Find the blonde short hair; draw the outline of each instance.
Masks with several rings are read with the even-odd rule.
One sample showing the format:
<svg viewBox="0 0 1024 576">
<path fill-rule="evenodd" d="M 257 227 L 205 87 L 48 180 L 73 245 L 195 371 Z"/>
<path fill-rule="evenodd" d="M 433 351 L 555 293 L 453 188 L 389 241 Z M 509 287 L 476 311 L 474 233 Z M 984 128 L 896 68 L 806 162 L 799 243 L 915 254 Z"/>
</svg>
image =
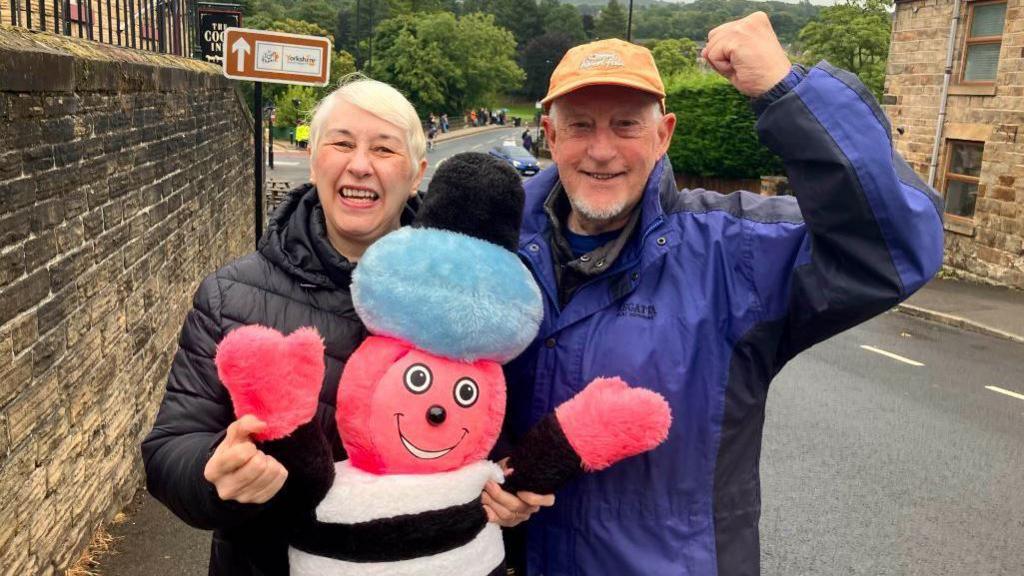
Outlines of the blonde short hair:
<svg viewBox="0 0 1024 576">
<path fill-rule="evenodd" d="M 336 105 L 344 101 L 358 107 L 401 129 L 404 133 L 411 166 L 414 172 L 426 155 L 426 140 L 421 123 L 413 106 L 398 90 L 388 84 L 370 79 L 359 73 L 352 73 L 339 80 L 339 87 L 323 98 L 311 112 L 310 133 L 311 159 L 315 159 L 319 143 L 324 130 L 324 124 Z"/>
</svg>

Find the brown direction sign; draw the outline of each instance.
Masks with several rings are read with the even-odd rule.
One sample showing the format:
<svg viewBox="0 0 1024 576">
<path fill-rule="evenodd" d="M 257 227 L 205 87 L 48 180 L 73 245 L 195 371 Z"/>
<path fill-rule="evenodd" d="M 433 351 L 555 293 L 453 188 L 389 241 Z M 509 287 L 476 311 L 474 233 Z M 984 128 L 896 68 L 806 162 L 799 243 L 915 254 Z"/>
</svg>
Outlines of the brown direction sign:
<svg viewBox="0 0 1024 576">
<path fill-rule="evenodd" d="M 224 31 L 223 42 L 223 72 L 226 77 L 234 79 L 276 83 L 324 86 L 329 82 L 330 42 L 327 38 L 241 28 L 229 28 Z"/>
</svg>

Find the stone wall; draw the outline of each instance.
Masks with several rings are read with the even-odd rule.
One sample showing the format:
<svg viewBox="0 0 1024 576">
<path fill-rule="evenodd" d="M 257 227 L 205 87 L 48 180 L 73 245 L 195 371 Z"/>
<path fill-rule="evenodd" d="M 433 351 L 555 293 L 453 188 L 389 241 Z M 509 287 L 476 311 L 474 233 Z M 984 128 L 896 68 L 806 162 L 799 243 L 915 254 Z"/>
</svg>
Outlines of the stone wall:
<svg viewBox="0 0 1024 576">
<path fill-rule="evenodd" d="M 1009 0 L 995 86 L 961 86 L 951 82 L 942 137 L 944 155 L 947 138 L 985 142 L 977 201 L 973 220 L 947 217 L 945 268 L 959 276 L 1024 289 L 1024 8 L 1021 0 Z M 955 0 L 904 0 L 897 2 L 883 104 L 892 121 L 896 147 L 922 178 L 927 180 L 937 122 L 950 24 Z M 955 41 L 954 74 L 963 55 L 967 10 L 966 1 L 961 8 L 961 20 Z M 942 165 L 940 160 L 935 186 L 941 189 Z"/>
<path fill-rule="evenodd" d="M 129 499 L 143 479 L 138 445 L 150 426 L 161 397 L 178 332 L 198 281 L 220 264 L 253 248 L 251 118 L 231 83 L 214 67 L 198 62 L 0 26 L 0 574 L 52 574 L 68 567 L 93 535 Z"/>
</svg>

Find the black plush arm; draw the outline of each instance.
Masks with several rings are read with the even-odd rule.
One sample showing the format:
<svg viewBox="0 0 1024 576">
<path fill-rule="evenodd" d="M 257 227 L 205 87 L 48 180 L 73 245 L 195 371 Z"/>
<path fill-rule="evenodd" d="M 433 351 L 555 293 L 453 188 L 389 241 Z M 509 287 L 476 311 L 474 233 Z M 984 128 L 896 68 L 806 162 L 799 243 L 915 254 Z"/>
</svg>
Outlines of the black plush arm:
<svg viewBox="0 0 1024 576">
<path fill-rule="evenodd" d="M 325 496 L 333 483 L 335 471 L 330 442 L 314 420 L 300 426 L 288 436 L 280 439 L 261 443 L 259 448 L 280 462 L 288 471 L 289 475 L 284 488 L 284 497 L 289 503 L 289 508 L 300 513 L 311 512 Z"/>
<path fill-rule="evenodd" d="M 514 472 L 506 478 L 503 488 L 510 492 L 526 491 L 542 494 L 551 494 L 584 472 L 581 460 L 568 441 L 554 413 L 550 413 L 526 434 L 516 448 L 511 453 L 507 464 Z"/>
</svg>

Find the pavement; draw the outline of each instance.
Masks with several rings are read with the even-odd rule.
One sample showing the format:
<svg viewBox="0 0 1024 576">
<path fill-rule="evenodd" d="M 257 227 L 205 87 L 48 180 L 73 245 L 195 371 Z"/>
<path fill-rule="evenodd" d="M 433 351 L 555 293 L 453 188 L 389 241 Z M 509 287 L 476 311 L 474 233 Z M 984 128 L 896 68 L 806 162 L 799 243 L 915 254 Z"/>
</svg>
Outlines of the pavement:
<svg viewBox="0 0 1024 576">
<path fill-rule="evenodd" d="M 928 320 L 986 334 L 1024 344 L 1024 292 L 1003 287 L 984 285 L 948 279 L 936 278 L 898 307 L 898 311 Z"/>
</svg>

